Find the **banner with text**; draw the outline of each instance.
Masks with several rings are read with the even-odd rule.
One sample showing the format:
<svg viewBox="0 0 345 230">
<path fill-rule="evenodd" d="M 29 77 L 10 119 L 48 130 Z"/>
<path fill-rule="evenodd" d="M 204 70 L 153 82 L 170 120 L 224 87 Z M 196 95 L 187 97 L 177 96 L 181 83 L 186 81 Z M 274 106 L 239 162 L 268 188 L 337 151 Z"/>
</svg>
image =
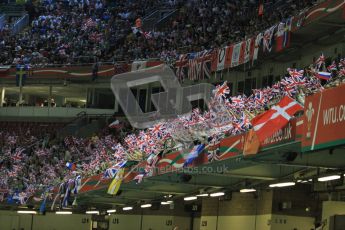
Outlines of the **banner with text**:
<svg viewBox="0 0 345 230">
<path fill-rule="evenodd" d="M 320 93 L 310 96 L 306 98 L 304 113 L 304 125 L 302 141 L 302 151 L 310 151 L 327 148 L 334 146 L 345 145 L 345 86 L 344 84 L 338 87 L 327 89 Z"/>
</svg>

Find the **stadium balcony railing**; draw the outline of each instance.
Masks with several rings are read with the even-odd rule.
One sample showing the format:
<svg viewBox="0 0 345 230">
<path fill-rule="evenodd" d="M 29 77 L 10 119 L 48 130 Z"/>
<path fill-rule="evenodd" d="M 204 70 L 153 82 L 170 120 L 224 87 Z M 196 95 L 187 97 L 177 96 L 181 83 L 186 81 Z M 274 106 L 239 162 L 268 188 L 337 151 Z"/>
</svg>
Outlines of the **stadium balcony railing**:
<svg viewBox="0 0 345 230">
<path fill-rule="evenodd" d="M 33 117 L 38 118 L 72 118 L 77 117 L 80 113 L 84 112 L 87 114 L 99 115 L 106 116 L 110 116 L 114 114 L 114 109 L 108 109 L 86 108 L 62 107 L 49 107 L 27 106 L 20 106 L 18 107 L 0 107 L 0 117 L 6 118 L 10 117 L 33 118 Z"/>
</svg>

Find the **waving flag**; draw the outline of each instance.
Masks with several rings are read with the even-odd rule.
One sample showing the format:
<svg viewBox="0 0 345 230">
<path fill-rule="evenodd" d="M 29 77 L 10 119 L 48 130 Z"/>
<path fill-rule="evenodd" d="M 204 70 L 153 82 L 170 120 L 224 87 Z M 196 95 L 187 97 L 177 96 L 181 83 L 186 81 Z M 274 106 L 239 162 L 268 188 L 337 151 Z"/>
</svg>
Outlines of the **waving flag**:
<svg viewBox="0 0 345 230">
<path fill-rule="evenodd" d="M 124 173 L 125 171 L 123 167 L 122 169 L 120 169 L 117 173 L 115 177 L 111 183 L 108 188 L 107 193 L 111 195 L 115 195 L 117 194 L 119 190 L 124 176 Z"/>
<path fill-rule="evenodd" d="M 253 129 L 251 129 L 246 133 L 245 138 L 245 142 L 243 151 L 243 155 L 245 156 L 254 155 L 258 153 L 260 145 L 260 143 L 256 133 Z"/>
<path fill-rule="evenodd" d="M 289 47 L 290 43 L 291 29 L 292 19 L 294 18 L 290 17 L 285 22 L 281 22 L 278 26 L 278 28 L 276 34 L 276 52 L 279 52 L 288 47 Z"/>
<path fill-rule="evenodd" d="M 345 76 L 345 68 L 344 68 L 340 70 L 339 71 L 338 75 L 341 76 Z"/>
<path fill-rule="evenodd" d="M 205 146 L 204 144 L 200 144 L 195 146 L 194 147 L 189 154 L 187 154 L 186 158 L 185 156 L 185 160 L 184 167 L 185 167 L 191 164 L 192 164 L 193 161 L 198 157 L 200 153 L 204 150 Z"/>
<path fill-rule="evenodd" d="M 255 117 L 252 121 L 253 128 L 259 139 L 261 143 L 268 137 L 272 135 L 281 128 L 288 123 L 288 122 L 297 111 L 303 110 L 303 107 L 290 97 L 285 96 L 278 104 L 274 106 L 269 110 Z"/>
<path fill-rule="evenodd" d="M 217 84 L 216 89 L 213 90 L 214 97 L 217 99 L 221 99 L 226 97 L 226 95 L 230 94 L 230 90 L 227 84 L 227 81 L 225 81 L 222 85 L 218 85 Z"/>
<path fill-rule="evenodd" d="M 315 75 L 317 78 L 325 80 L 329 80 L 330 79 L 332 74 L 328 72 L 317 72 Z"/>
<path fill-rule="evenodd" d="M 203 51 L 202 51 L 195 53 L 190 53 L 189 55 L 188 68 L 188 78 L 191 80 L 202 80 L 206 78 L 210 78 L 211 74 L 211 64 L 212 52 L 207 50 Z"/>
<path fill-rule="evenodd" d="M 337 70 L 337 66 L 334 60 L 333 63 L 329 66 L 327 68 L 328 71 L 332 71 L 335 70 L 336 71 Z"/>
<path fill-rule="evenodd" d="M 276 27 L 276 25 L 273 26 L 265 31 L 264 33 L 263 40 L 263 51 L 266 52 L 271 52 L 272 48 L 272 43 L 273 39 L 274 31 Z"/>
<path fill-rule="evenodd" d="M 181 54 L 180 56 L 179 54 L 179 59 L 177 60 L 175 64 L 176 70 L 176 75 L 179 80 L 182 81 L 186 78 L 185 69 L 188 65 L 188 58 L 187 54 Z"/>
<path fill-rule="evenodd" d="M 261 33 L 259 33 L 255 38 L 254 46 L 252 48 L 252 53 L 253 51 L 252 58 L 252 64 L 256 59 L 257 61 L 260 46 L 263 38 L 263 34 Z"/>
<path fill-rule="evenodd" d="M 338 66 L 340 69 L 343 68 L 345 68 L 345 57 L 344 59 L 340 59 Z"/>
<path fill-rule="evenodd" d="M 216 56 L 212 61 L 212 71 L 219 71 L 230 67 L 231 65 L 232 54 L 233 50 L 233 46 L 228 46 L 221 48 L 216 51 Z"/>
<path fill-rule="evenodd" d="M 289 68 L 286 70 L 288 71 L 290 76 L 294 78 L 297 77 L 302 77 L 304 73 L 304 70 L 291 69 Z"/>
<path fill-rule="evenodd" d="M 315 61 L 315 65 L 317 70 L 321 70 L 319 69 L 324 66 L 325 62 L 325 57 L 323 53 L 322 53 L 319 58 Z"/>
</svg>

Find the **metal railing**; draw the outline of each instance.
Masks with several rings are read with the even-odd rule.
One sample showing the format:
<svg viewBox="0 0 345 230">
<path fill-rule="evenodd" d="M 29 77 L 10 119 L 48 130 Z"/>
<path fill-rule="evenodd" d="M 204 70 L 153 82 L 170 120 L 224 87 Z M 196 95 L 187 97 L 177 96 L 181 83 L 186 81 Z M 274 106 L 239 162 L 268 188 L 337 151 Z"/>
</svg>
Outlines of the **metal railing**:
<svg viewBox="0 0 345 230">
<path fill-rule="evenodd" d="M 12 34 L 17 34 L 23 30 L 27 25 L 28 27 L 29 21 L 29 15 L 27 14 L 25 14 L 14 23 L 12 29 Z"/>
</svg>

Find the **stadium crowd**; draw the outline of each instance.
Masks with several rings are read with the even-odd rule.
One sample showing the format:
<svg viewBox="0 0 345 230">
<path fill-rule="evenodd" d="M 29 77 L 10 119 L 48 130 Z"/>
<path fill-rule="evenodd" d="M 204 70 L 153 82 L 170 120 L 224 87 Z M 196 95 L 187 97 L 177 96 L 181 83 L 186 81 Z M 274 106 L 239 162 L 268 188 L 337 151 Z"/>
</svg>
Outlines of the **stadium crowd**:
<svg viewBox="0 0 345 230">
<path fill-rule="evenodd" d="M 19 129 L 2 129 L 0 132 L 0 165 L 1 171 L 0 188 L 0 202 L 4 201 L 4 195 L 1 191 L 8 190 L 18 198 L 13 202 L 23 203 L 27 202 L 27 198 L 32 196 L 38 190 L 44 189 L 48 185 L 56 185 L 71 174 L 70 170 L 66 165 L 67 162 L 72 162 L 80 171 L 81 169 L 89 175 L 99 173 L 107 167 L 109 162 L 110 153 L 115 145 L 119 142 L 118 139 L 126 135 L 128 131 L 125 127 L 121 128 L 121 132 L 117 132 L 107 129 L 102 130 L 99 134 L 89 138 L 66 137 L 63 141 L 56 138 L 55 134 L 61 127 L 56 128 L 56 126 L 48 125 L 44 128 L 33 125 L 29 127 L 23 127 Z M 10 126 L 14 128 L 15 124 Z"/>
<path fill-rule="evenodd" d="M 105 128 L 97 135 L 87 138 L 67 137 L 63 140 L 55 138 L 54 130 L 48 127 L 37 134 L 33 129 L 38 128 L 34 126 L 18 129 L 9 128 L 0 130 L 0 201 L 4 199 L 4 189 L 11 198 L 11 202 L 24 203 L 38 191 L 42 191 L 48 186 L 56 185 L 73 177 L 78 173 L 84 177 L 105 172 L 116 164 L 128 161 L 139 161 L 146 159 L 149 167 L 140 175 L 144 176 L 151 169 L 155 167 L 154 159 L 161 153 L 165 153 L 173 150 L 193 148 L 194 143 L 207 143 L 227 136 L 240 134 L 251 128 L 251 119 L 274 105 L 287 94 L 303 104 L 305 95 L 312 94 L 321 90 L 325 87 L 330 87 L 345 83 L 345 58 L 331 64 L 328 69 L 332 78 L 323 85 L 316 73 L 320 69 L 325 69 L 324 58 L 302 71 L 290 69 L 280 82 L 276 82 L 273 86 L 260 89 L 254 89 L 251 95 L 230 96 L 230 92 L 226 82 L 216 87 L 213 93 L 213 102 L 208 106 L 210 110 L 203 112 L 196 108 L 189 114 L 181 116 L 171 121 L 159 123 L 155 126 L 144 131 L 134 130 L 126 125 Z M 51 133 L 43 132 L 50 129 Z M 169 139 L 170 144 L 166 145 Z"/>
<path fill-rule="evenodd" d="M 253 0 L 241 1 L 237 0 L 227 1 L 223 0 L 219 1 L 193 0 L 185 1 L 161 0 L 117 1 L 114 5 L 103 0 L 74 0 L 58 1 L 48 0 L 42 2 L 29 11 L 31 20 L 29 27 L 19 34 L 13 35 L 9 27 L 4 27 L 0 34 L 0 64 L 4 65 L 22 63 L 27 63 L 41 65 L 51 64 L 92 63 L 98 61 L 126 61 L 138 59 L 157 58 L 164 60 L 176 58 L 176 54 L 214 48 L 238 41 L 256 34 L 289 17 L 298 14 L 301 10 L 311 6 L 316 0 L 271 1 L 266 3 L 263 15 L 258 15 L 259 1 Z M 139 26 L 136 21 L 153 11 L 157 6 L 162 7 L 176 8 L 177 13 L 164 27 L 149 31 L 144 31 L 139 27 L 134 34 L 132 27 Z"/>
</svg>

